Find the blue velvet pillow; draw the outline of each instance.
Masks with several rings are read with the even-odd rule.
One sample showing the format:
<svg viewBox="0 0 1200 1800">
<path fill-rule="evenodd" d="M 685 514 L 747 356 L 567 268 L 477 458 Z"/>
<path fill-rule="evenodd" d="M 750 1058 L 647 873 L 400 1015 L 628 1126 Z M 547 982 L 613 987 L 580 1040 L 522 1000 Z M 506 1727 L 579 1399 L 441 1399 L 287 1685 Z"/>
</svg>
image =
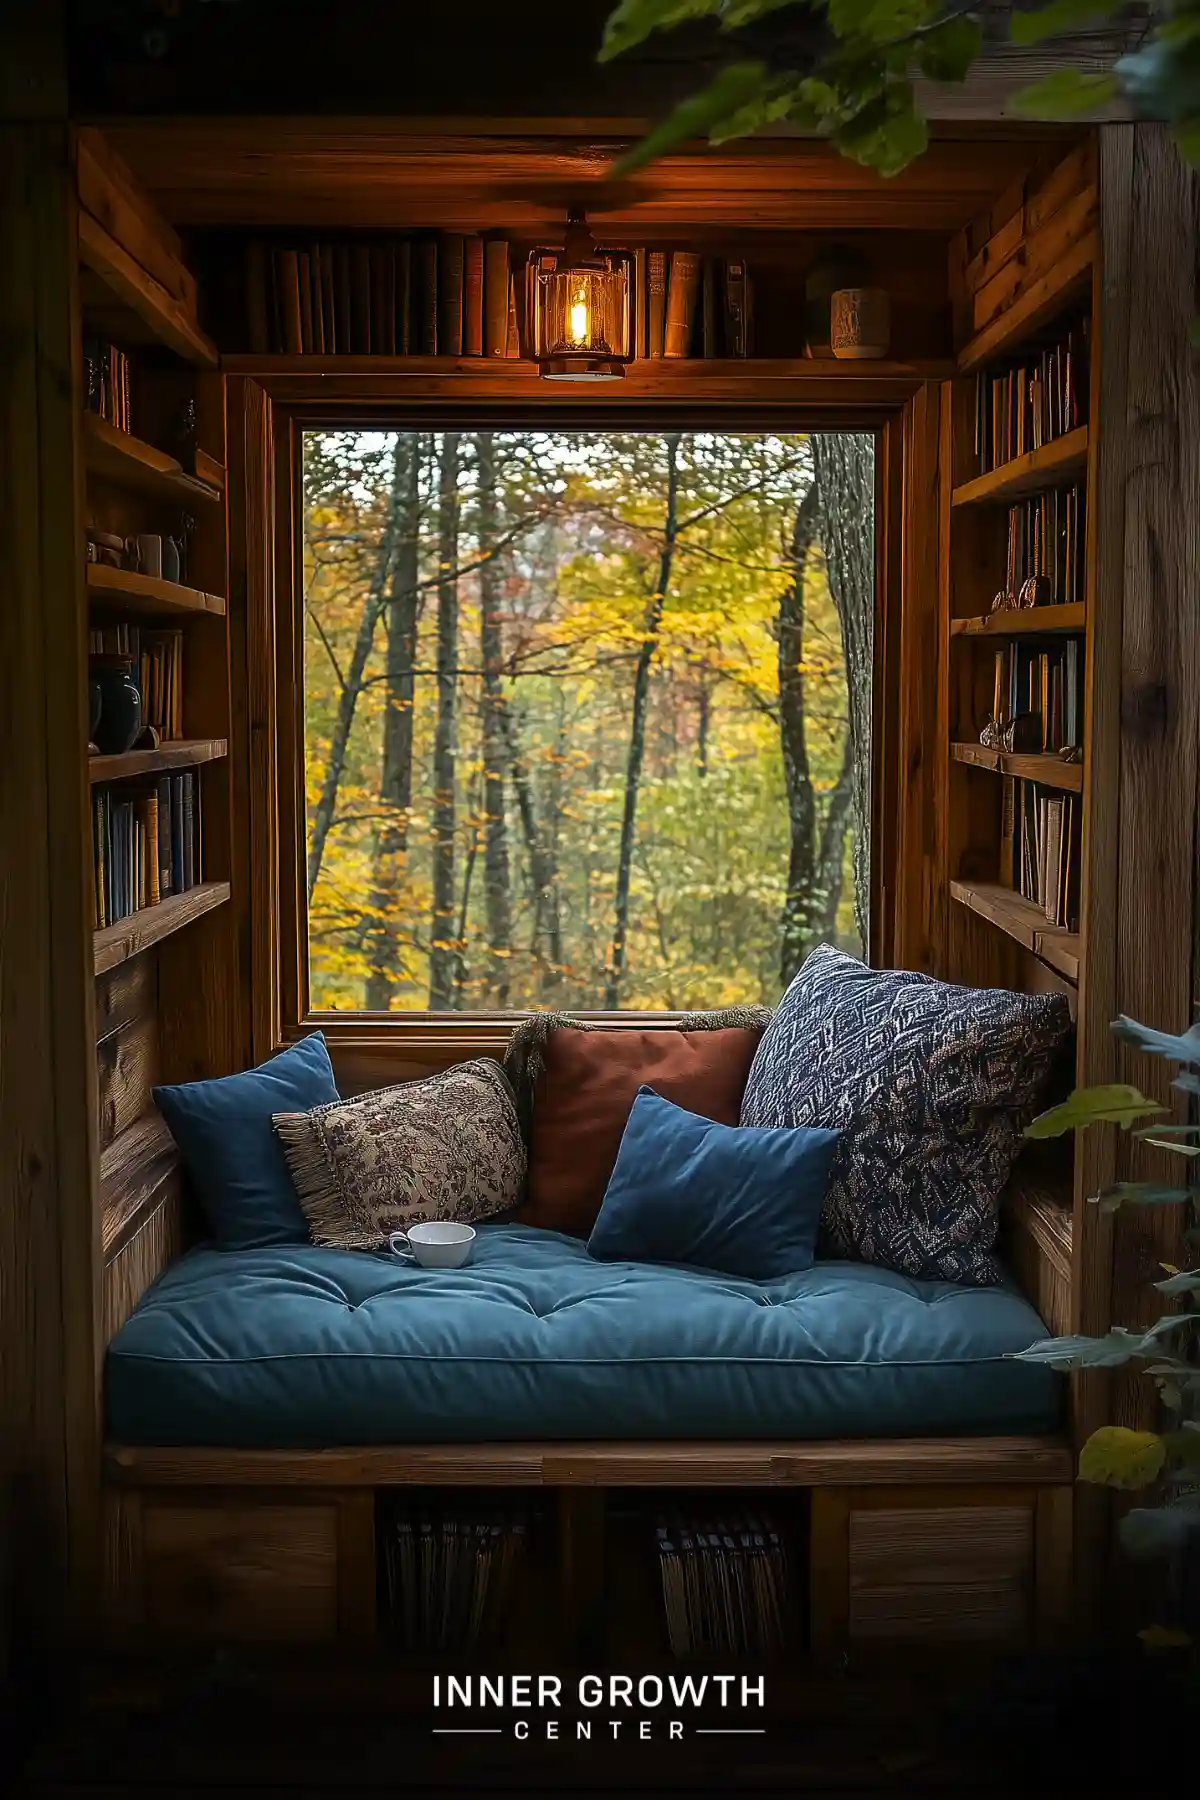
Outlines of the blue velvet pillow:
<svg viewBox="0 0 1200 1800">
<path fill-rule="evenodd" d="M 272 1119 L 276 1112 L 304 1112 L 339 1099 L 323 1034 L 315 1033 L 253 1070 L 218 1079 L 154 1088 L 153 1098 L 176 1141 L 215 1243 L 221 1248 L 241 1249 L 308 1242 L 309 1232 Z"/>
<path fill-rule="evenodd" d="M 759 1281 L 806 1270 L 812 1262 L 828 1174 L 839 1132 L 821 1129 L 732 1127 L 695 1115 L 642 1086 L 631 1110 L 602 1206 L 586 1248 L 597 1259 L 692 1264 Z"/>
</svg>

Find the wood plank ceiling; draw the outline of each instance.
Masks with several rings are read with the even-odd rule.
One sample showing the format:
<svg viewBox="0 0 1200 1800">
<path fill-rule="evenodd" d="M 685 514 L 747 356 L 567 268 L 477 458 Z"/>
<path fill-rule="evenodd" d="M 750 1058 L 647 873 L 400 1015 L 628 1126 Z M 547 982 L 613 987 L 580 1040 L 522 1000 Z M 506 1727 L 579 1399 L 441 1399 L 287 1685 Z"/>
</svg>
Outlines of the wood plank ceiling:
<svg viewBox="0 0 1200 1800">
<path fill-rule="evenodd" d="M 1046 142 L 1029 136 L 997 140 L 968 134 L 934 142 L 925 156 L 901 175 L 887 180 L 843 158 L 824 143 L 791 138 L 688 148 L 622 184 L 604 184 L 605 174 L 628 136 L 598 134 L 594 125 L 575 136 L 546 132 L 402 121 L 319 121 L 259 118 L 106 121 L 104 133 L 174 223 L 189 226 L 499 229 L 533 235 L 561 221 L 569 200 L 583 205 L 601 229 L 674 229 L 953 231 L 971 219 L 1036 161 Z"/>
</svg>

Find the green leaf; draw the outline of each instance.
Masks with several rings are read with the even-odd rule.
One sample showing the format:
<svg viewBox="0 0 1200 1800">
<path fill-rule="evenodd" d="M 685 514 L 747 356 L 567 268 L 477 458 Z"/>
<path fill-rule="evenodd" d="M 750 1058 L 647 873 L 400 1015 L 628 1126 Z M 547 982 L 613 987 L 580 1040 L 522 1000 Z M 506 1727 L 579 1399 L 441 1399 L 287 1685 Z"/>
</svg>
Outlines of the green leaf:
<svg viewBox="0 0 1200 1800">
<path fill-rule="evenodd" d="M 694 19 L 715 14 L 721 10 L 721 0 L 621 0 L 607 20 L 598 61 L 607 62 L 643 41 L 657 31 L 671 28 Z"/>
<path fill-rule="evenodd" d="M 923 152 L 928 142 L 928 129 L 925 119 L 916 112 L 910 84 L 894 84 L 883 99 L 875 102 L 833 133 L 833 141 L 845 154 L 885 176 L 897 174 Z"/>
<path fill-rule="evenodd" d="M 1008 110 L 1030 118 L 1054 121 L 1078 118 L 1114 99 L 1119 92 L 1116 74 L 1087 74 L 1075 69 L 1061 69 L 1013 95 Z"/>
<path fill-rule="evenodd" d="M 1121 1542 L 1127 1553 L 1136 1560 L 1146 1560 L 1173 1555 L 1200 1527 L 1200 1495 L 1187 1495 L 1162 1507 L 1132 1509 L 1119 1523 L 1118 1530 Z"/>
<path fill-rule="evenodd" d="M 1190 1125 L 1158 1125 L 1137 1130 L 1134 1136 L 1152 1146 L 1189 1158 L 1200 1157 L 1200 1126 Z"/>
<path fill-rule="evenodd" d="M 1168 1448 L 1158 1433 L 1139 1431 L 1117 1426 L 1105 1426 L 1094 1431 L 1079 1452 L 1079 1478 L 1090 1483 L 1128 1491 L 1139 1490 L 1155 1481 L 1166 1463 Z"/>
<path fill-rule="evenodd" d="M 917 61 L 922 73 L 931 80 L 945 82 L 963 82 L 980 52 L 982 45 L 982 29 L 978 18 L 961 16 L 949 20 L 921 42 L 917 52 Z"/>
<path fill-rule="evenodd" d="M 1115 1327 L 1102 1337 L 1074 1336 L 1040 1341 L 1015 1354 L 1013 1359 L 1044 1364 L 1059 1369 L 1082 1367 L 1114 1367 L 1126 1363 L 1142 1350 L 1141 1334 Z"/>
<path fill-rule="evenodd" d="M 1137 1088 L 1124 1084 L 1113 1084 L 1075 1090 L 1066 1101 L 1035 1118 L 1025 1130 L 1025 1136 L 1036 1139 L 1056 1137 L 1098 1122 L 1112 1122 L 1127 1130 L 1137 1118 L 1164 1112 L 1166 1108 L 1145 1098 Z"/>
<path fill-rule="evenodd" d="M 684 141 L 710 132 L 757 101 L 765 101 L 772 92 L 765 64 L 756 62 L 733 64 L 718 74 L 706 89 L 680 104 L 671 115 L 617 161 L 610 173 L 618 178 L 646 166 Z"/>
<path fill-rule="evenodd" d="M 1149 1028 L 1123 1015 L 1110 1025 L 1114 1035 L 1147 1053 L 1185 1064 L 1192 1063 L 1200 1065 L 1200 1025 L 1193 1024 L 1185 1034 L 1171 1034 Z"/>
<path fill-rule="evenodd" d="M 1122 1182 L 1103 1190 L 1094 1199 L 1102 1213 L 1111 1214 L 1126 1205 L 1146 1206 L 1153 1205 L 1185 1205 L 1196 1198 L 1198 1190 L 1187 1188 L 1167 1187 L 1154 1183 L 1126 1183 Z"/>
<path fill-rule="evenodd" d="M 828 0 L 828 19 L 834 34 L 840 39 L 860 39 L 874 45 L 890 44 L 933 20 L 940 9 L 939 0 Z"/>
<path fill-rule="evenodd" d="M 1153 1284 L 1155 1289 L 1170 1297 L 1200 1292 L 1200 1269 L 1174 1273 L 1167 1279 Z"/>
<path fill-rule="evenodd" d="M 740 29 L 787 6 L 795 5 L 797 0 L 724 0 L 722 7 L 722 28 L 728 30 Z"/>
<path fill-rule="evenodd" d="M 1049 4 L 1030 10 L 1014 11 L 1011 20 L 1011 37 L 1014 44 L 1026 46 L 1041 42 L 1050 37 L 1070 32 L 1091 21 L 1120 11 L 1126 0 L 1049 0 Z"/>
<path fill-rule="evenodd" d="M 1186 1469 L 1200 1468 L 1200 1426 L 1194 1423 L 1163 1434 L 1163 1442 L 1168 1456 L 1184 1465 Z"/>
<path fill-rule="evenodd" d="M 750 134 L 766 125 L 785 118 L 815 130 L 820 124 L 820 117 L 806 106 L 800 93 L 800 84 L 789 84 L 772 95 L 758 97 L 710 128 L 709 136 L 712 143 L 718 145 Z"/>
</svg>

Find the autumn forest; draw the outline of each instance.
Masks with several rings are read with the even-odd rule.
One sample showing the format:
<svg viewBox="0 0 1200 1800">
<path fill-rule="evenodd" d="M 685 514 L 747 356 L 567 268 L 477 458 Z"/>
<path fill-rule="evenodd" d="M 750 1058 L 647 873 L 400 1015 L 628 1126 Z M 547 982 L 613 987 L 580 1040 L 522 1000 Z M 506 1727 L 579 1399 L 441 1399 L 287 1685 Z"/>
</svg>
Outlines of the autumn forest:
<svg viewBox="0 0 1200 1800">
<path fill-rule="evenodd" d="M 308 431 L 304 437 L 305 697 L 310 992 L 314 1010 L 698 1009 L 775 1000 L 813 942 L 832 941 L 861 954 L 867 901 L 874 561 L 872 440 L 865 435 L 498 431 Z"/>
</svg>

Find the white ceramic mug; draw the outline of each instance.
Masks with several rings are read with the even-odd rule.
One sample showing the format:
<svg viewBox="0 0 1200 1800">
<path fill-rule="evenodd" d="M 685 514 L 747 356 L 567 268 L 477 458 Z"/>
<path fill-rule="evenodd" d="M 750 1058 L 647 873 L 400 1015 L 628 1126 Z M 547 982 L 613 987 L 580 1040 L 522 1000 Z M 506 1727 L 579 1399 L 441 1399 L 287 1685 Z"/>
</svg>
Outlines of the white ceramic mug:
<svg viewBox="0 0 1200 1800">
<path fill-rule="evenodd" d="M 141 572 L 149 577 L 162 578 L 162 535 L 147 533 L 138 535 L 136 540 Z"/>
<path fill-rule="evenodd" d="M 392 1253 L 401 1258 L 410 1258 L 423 1267 L 436 1268 L 459 1268 L 468 1261 L 476 1234 L 471 1226 L 450 1222 L 417 1223 L 406 1230 L 399 1230 L 390 1234 L 389 1241 Z"/>
</svg>

